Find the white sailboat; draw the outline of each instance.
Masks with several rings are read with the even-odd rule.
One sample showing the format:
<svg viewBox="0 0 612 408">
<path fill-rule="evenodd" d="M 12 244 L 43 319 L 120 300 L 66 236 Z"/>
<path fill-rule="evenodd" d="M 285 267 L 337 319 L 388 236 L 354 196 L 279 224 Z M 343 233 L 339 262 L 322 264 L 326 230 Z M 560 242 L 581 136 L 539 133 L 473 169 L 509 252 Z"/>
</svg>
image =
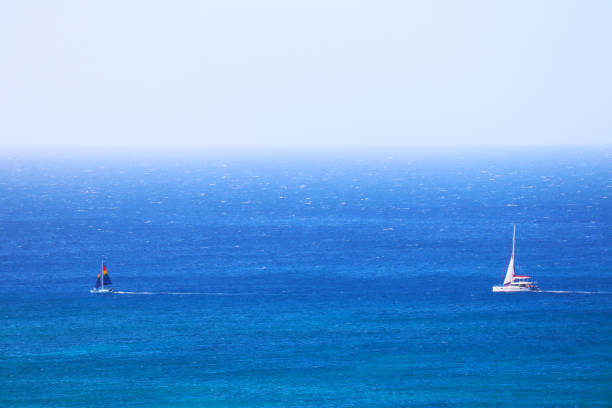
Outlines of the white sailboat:
<svg viewBox="0 0 612 408">
<path fill-rule="evenodd" d="M 513 235 L 513 240 L 512 253 L 505 276 L 501 285 L 493 286 L 492 291 L 495 292 L 539 292 L 540 290 L 535 281 L 531 281 L 531 276 L 519 275 L 515 274 L 514 260 L 515 254 L 515 237 L 516 227 L 514 224 Z"/>
<path fill-rule="evenodd" d="M 113 292 L 113 289 L 107 286 L 112 284 L 105 265 L 102 261 L 102 271 L 98 273 L 96 284 L 94 288 L 90 290 L 90 293 L 103 294 L 109 294 Z"/>
</svg>

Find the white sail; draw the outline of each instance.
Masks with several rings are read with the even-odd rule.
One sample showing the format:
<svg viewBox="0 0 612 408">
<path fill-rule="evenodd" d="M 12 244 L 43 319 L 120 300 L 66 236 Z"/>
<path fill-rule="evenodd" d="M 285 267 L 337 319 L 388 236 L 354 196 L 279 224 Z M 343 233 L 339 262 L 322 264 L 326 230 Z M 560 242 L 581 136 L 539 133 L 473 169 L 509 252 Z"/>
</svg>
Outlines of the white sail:
<svg viewBox="0 0 612 408">
<path fill-rule="evenodd" d="M 514 264 L 515 242 L 515 235 L 516 227 L 514 224 L 513 231 L 513 236 L 512 253 L 511 257 L 505 277 L 503 283 L 503 285 L 507 285 L 509 283 L 514 279 L 515 271 Z"/>
<path fill-rule="evenodd" d="M 503 284 L 506 285 L 511 282 L 514 278 L 515 271 L 514 268 L 514 256 L 512 256 L 510 260 Z"/>
</svg>

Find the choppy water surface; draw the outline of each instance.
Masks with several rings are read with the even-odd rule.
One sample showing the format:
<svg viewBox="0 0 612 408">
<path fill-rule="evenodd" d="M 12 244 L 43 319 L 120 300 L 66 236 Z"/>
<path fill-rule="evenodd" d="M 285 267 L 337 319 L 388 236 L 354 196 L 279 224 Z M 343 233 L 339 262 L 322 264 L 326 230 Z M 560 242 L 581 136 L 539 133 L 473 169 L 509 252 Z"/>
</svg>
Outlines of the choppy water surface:
<svg viewBox="0 0 612 408">
<path fill-rule="evenodd" d="M 218 406 L 255 407 L 387 406 L 603 407 L 612 405 L 612 251 L 612 149 L 448 151 L 293 155 L 252 155 L 188 153 L 42 153 L 4 152 L 0 158 L 0 357 L 0 406 L 162 406 L 167 407 Z M 511 252 L 512 224 L 517 223 L 517 271 L 535 276 L 544 292 L 535 294 L 492 294 L 491 286 L 499 282 Z M 119 293 L 107 297 L 89 294 L 103 259 Z"/>
</svg>

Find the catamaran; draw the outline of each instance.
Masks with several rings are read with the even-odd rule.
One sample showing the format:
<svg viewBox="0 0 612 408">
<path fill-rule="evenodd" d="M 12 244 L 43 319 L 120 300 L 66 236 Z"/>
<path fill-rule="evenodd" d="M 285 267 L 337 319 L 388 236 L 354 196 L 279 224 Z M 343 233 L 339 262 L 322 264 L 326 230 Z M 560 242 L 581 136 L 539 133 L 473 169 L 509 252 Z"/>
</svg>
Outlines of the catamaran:
<svg viewBox="0 0 612 408">
<path fill-rule="evenodd" d="M 91 289 L 89 293 L 108 294 L 113 293 L 113 289 L 107 286 L 112 284 L 110 277 L 108 274 L 107 269 L 103 261 L 102 263 L 102 272 L 99 272 L 98 274 L 95 288 Z"/>
<path fill-rule="evenodd" d="M 514 260 L 515 254 L 515 237 L 516 227 L 514 224 L 513 235 L 512 253 L 506 273 L 501 285 L 493 286 L 492 291 L 495 292 L 539 292 L 540 290 L 535 281 L 531 281 L 531 276 L 519 275 L 515 274 Z"/>
</svg>

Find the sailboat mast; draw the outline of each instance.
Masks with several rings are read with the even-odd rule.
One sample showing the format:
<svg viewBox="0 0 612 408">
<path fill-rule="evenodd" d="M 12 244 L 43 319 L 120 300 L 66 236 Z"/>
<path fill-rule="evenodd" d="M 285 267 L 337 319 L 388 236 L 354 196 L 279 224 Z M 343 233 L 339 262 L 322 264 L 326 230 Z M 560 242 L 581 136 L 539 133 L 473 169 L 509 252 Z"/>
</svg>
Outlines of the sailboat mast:
<svg viewBox="0 0 612 408">
<path fill-rule="evenodd" d="M 101 279 L 102 289 L 104 289 L 104 263 L 102 260 L 101 274 Z"/>
<path fill-rule="evenodd" d="M 515 238 L 516 226 L 514 223 L 513 232 L 513 241 L 512 254 L 512 258 L 514 258 L 515 250 Z"/>
</svg>

